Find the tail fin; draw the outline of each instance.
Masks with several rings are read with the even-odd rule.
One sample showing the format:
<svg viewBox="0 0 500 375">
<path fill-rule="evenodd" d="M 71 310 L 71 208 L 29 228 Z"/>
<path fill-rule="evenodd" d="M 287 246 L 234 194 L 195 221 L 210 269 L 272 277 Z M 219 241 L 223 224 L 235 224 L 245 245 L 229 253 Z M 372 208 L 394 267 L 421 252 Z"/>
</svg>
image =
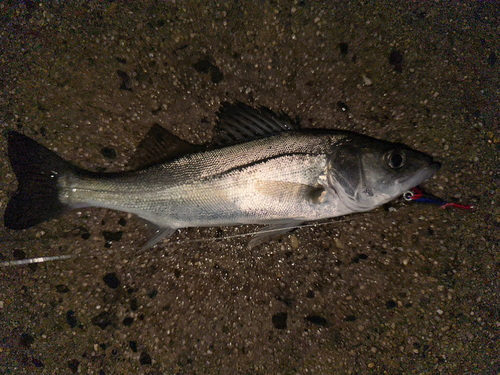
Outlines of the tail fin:
<svg viewBox="0 0 500 375">
<path fill-rule="evenodd" d="M 4 216 L 4 226 L 11 229 L 25 229 L 61 215 L 70 208 L 59 200 L 58 178 L 62 175 L 77 169 L 48 149 L 29 138 L 12 130 L 8 135 L 8 156 L 18 181 L 18 190 L 8 203 Z"/>
</svg>

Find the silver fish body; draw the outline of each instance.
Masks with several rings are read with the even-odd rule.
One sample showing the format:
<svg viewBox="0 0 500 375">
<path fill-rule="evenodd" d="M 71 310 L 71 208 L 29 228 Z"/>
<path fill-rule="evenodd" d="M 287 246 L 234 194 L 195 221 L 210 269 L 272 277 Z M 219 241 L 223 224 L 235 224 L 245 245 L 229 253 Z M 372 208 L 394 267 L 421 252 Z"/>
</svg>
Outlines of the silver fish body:
<svg viewBox="0 0 500 375">
<path fill-rule="evenodd" d="M 148 247 L 179 228 L 248 224 L 270 224 L 283 229 L 305 222 L 371 210 L 401 195 L 407 190 L 419 184 L 434 174 L 440 166 L 431 157 L 407 147 L 344 131 L 321 131 L 288 129 L 277 115 L 241 106 L 233 114 L 245 116 L 243 131 L 256 130 L 260 138 L 243 141 L 246 136 L 237 135 L 236 143 L 186 155 L 137 171 L 107 174 L 90 172 L 68 165 L 53 153 L 50 170 L 52 174 L 50 190 L 54 193 L 49 198 L 65 209 L 90 206 L 101 207 L 133 213 L 157 226 L 159 233 L 147 243 Z M 20 182 L 18 192 L 9 205 L 4 218 L 6 226 L 14 228 L 26 225 L 16 223 L 15 209 L 21 209 L 26 203 L 15 202 L 16 196 L 31 194 L 23 182 L 26 174 L 19 167 L 21 156 L 15 154 L 10 145 L 26 143 L 16 132 L 9 140 L 9 157 Z M 264 235 L 252 244 L 262 242 Z M 229 121 L 231 126 L 242 126 L 233 122 Z M 280 129 L 276 129 L 275 123 L 269 120 L 279 123 Z M 41 188 L 29 187 L 37 192 Z M 43 153 L 52 153 L 44 148 Z"/>
<path fill-rule="evenodd" d="M 131 212 L 158 225 L 176 228 L 246 224 L 263 224 L 279 220 L 311 221 L 348 213 L 341 205 L 338 198 L 329 192 L 321 197 L 315 195 L 327 173 L 328 156 L 335 144 L 343 136 L 284 133 L 279 135 L 183 157 L 177 160 L 130 174 L 108 178 L 86 178 L 71 174 L 60 180 L 60 198 L 62 202 L 71 206 L 97 206 Z"/>
</svg>

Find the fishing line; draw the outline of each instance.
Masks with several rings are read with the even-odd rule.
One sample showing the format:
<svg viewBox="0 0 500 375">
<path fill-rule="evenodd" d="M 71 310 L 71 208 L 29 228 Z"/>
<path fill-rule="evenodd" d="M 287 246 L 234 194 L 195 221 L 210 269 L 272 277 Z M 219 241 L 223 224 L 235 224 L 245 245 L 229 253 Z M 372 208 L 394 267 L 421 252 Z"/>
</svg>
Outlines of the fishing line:
<svg viewBox="0 0 500 375">
<path fill-rule="evenodd" d="M 209 241 L 220 241 L 246 237 L 258 234 L 264 234 L 287 230 L 291 230 L 301 228 L 307 228 L 323 226 L 345 221 L 345 219 L 340 220 L 335 220 L 330 222 L 307 224 L 297 226 L 283 227 L 272 229 L 265 229 L 244 233 L 226 236 L 195 239 L 186 239 L 174 241 L 167 241 L 164 246 L 172 245 L 176 245 L 190 243 L 197 243 Z M 25 265 L 43 263 L 53 261 L 64 260 L 78 258 L 87 258 L 95 255 L 95 253 L 89 254 L 74 254 L 51 256 L 40 257 L 0 262 L 0 267 L 18 266 Z M 28 239 L 26 240 L 11 240 L 6 242 L 35 241 L 39 239 Z M 51 237 L 54 239 L 59 237 Z"/>
<path fill-rule="evenodd" d="M 345 219 L 334 220 L 322 223 L 307 224 L 295 226 L 265 229 L 244 233 L 226 236 L 195 239 L 186 239 L 174 241 L 167 241 L 164 246 L 192 243 L 197 243 L 209 241 L 220 241 L 246 237 L 258 234 L 264 234 L 282 231 L 290 231 L 299 228 L 307 228 L 323 226 L 346 221 Z M 472 205 L 455 203 L 446 201 L 431 194 L 426 192 L 418 186 L 403 194 L 403 199 L 410 202 L 427 203 L 439 205 L 443 209 L 449 207 L 454 207 L 469 210 L 475 209 Z M 77 254 L 65 255 L 40 257 L 10 261 L 0 262 L 0 267 L 16 266 L 41 263 L 59 260 L 65 260 L 80 257 L 90 257 L 96 254 L 89 254 L 85 255 Z M 35 241 L 39 239 L 11 240 L 7 240 L 2 242 Z M 55 239 L 61 237 L 44 237 L 44 239 Z"/>
</svg>

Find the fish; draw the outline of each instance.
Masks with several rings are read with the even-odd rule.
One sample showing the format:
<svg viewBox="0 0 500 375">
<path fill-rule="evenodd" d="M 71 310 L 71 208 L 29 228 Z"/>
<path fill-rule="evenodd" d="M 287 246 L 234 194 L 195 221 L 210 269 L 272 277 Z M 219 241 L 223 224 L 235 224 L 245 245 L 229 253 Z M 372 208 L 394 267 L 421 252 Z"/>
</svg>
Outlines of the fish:
<svg viewBox="0 0 500 375">
<path fill-rule="evenodd" d="M 433 157 L 402 144 L 385 141 L 345 130 L 319 129 L 302 129 L 298 121 L 281 112 L 277 113 L 265 107 L 252 107 L 240 102 L 223 104 L 219 110 L 212 143 L 208 145 L 193 145 L 177 137 L 158 125 L 154 126 L 138 147 L 127 171 L 110 173 L 89 171 L 72 164 L 30 138 L 15 131 L 8 132 L 8 156 L 18 183 L 17 190 L 8 203 L 3 218 L 5 227 L 14 230 L 26 229 L 55 218 L 77 208 L 98 207 L 132 213 L 145 220 L 153 229 L 143 248 L 147 248 L 172 235 L 178 228 L 231 226 L 249 224 L 265 225 L 249 243 L 252 248 L 305 223 L 356 213 L 370 211 L 394 199 L 433 176 L 441 166 Z"/>
</svg>

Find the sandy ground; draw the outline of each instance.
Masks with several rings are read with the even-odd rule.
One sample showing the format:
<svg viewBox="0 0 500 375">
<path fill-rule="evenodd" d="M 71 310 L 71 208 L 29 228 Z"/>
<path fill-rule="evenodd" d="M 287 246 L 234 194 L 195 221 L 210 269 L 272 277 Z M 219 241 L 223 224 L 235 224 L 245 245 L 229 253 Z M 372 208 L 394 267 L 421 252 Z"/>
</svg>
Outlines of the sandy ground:
<svg viewBox="0 0 500 375">
<path fill-rule="evenodd" d="M 246 248 L 248 238 L 216 239 L 252 231 L 252 227 L 193 229 L 178 231 L 169 242 L 146 252 L 137 251 L 144 238 L 139 220 L 129 214 L 98 209 L 78 210 L 23 232 L 0 228 L 1 260 L 80 253 L 72 260 L 0 269 L 0 372 L 8 374 L 396 374 L 495 374 L 500 372 L 499 129 L 499 9 L 494 2 L 358 2 L 268 1 L 187 2 L 163 1 L 126 2 L 100 1 L 69 5 L 10 1 L 0 3 L 1 130 L 15 129 L 31 137 L 80 166 L 92 170 L 121 171 L 144 135 L 155 122 L 194 144 L 211 140 L 216 112 L 221 102 L 238 100 L 299 116 L 304 127 L 348 129 L 391 141 L 399 141 L 433 155 L 444 164 L 436 177 L 426 183 L 426 189 L 440 196 L 476 205 L 476 212 L 397 202 L 369 213 L 354 215 L 319 226 L 299 229 L 290 235 L 253 249 Z M 6 137 L 0 141 L 1 211 L 17 186 L 6 156 Z"/>
</svg>

